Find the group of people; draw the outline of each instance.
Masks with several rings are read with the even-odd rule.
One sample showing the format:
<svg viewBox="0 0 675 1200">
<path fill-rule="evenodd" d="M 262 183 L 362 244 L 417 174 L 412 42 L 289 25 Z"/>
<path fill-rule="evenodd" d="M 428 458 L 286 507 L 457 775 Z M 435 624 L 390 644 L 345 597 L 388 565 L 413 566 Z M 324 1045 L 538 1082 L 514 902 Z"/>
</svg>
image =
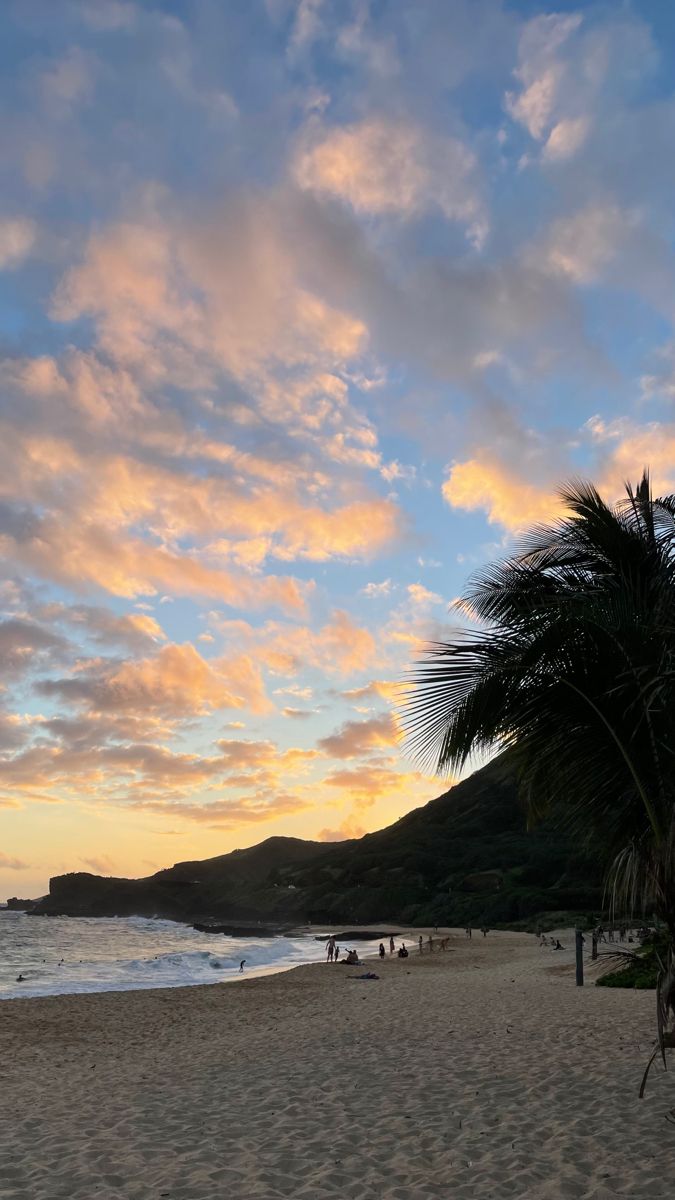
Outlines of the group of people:
<svg viewBox="0 0 675 1200">
<path fill-rule="evenodd" d="M 649 929 L 639 929 L 635 932 L 624 924 L 618 928 L 610 927 L 606 929 L 600 924 L 592 930 L 592 938 L 595 948 L 600 943 L 623 943 L 627 942 L 632 943 L 636 940 L 642 942 L 646 936 L 649 936 Z M 548 937 L 539 930 L 540 946 L 552 948 L 558 950 L 565 948 L 555 936 Z"/>
<path fill-rule="evenodd" d="M 346 957 L 340 960 L 341 951 L 334 935 L 330 935 L 326 942 L 327 962 L 337 962 L 341 961 L 349 965 L 360 965 L 357 950 L 350 950 L 346 952 Z M 418 938 L 418 951 L 421 955 L 426 950 L 431 953 L 436 949 L 444 952 L 449 948 L 450 936 L 436 938 L 430 932 L 426 938 L 426 948 L 424 936 L 420 934 Z M 400 958 L 407 958 L 410 954 L 403 941 L 397 949 L 393 934 L 389 938 L 389 956 L 395 955 Z M 384 959 L 388 953 L 382 941 L 378 951 L 380 959 Z M 465 931 L 467 938 L 472 938 L 472 927 L 467 927 Z M 481 926 L 481 932 L 485 938 L 489 930 L 487 926 Z M 541 944 L 545 944 L 544 938 Z"/>
<path fill-rule="evenodd" d="M 433 936 L 429 933 L 427 940 L 428 951 L 433 953 L 436 942 L 439 950 L 443 951 L 447 950 L 450 939 L 449 937 L 437 938 L 435 944 Z M 418 950 L 421 955 L 424 951 L 424 940 L 421 934 L 418 939 Z"/>
<path fill-rule="evenodd" d="M 399 958 L 407 958 L 409 954 L 404 942 L 402 943 L 397 952 L 393 936 L 391 936 L 389 940 L 389 951 L 390 955 L 396 953 Z M 384 944 L 382 941 L 379 945 L 378 953 L 381 960 L 383 960 L 386 956 L 386 950 Z"/>
<path fill-rule="evenodd" d="M 340 947 L 337 943 L 334 935 L 330 935 L 326 942 L 327 962 L 339 962 Z"/>
<path fill-rule="evenodd" d="M 563 950 L 566 948 L 560 943 L 559 939 L 552 937 L 548 938 L 542 933 L 540 936 L 540 946 L 549 946 L 556 950 Z"/>
<path fill-rule="evenodd" d="M 326 948 L 327 962 L 342 963 L 348 965 L 360 965 L 358 953 L 355 949 L 349 949 L 344 958 L 340 959 L 341 948 L 337 943 L 335 935 L 330 935 L 326 942 Z"/>
<path fill-rule="evenodd" d="M 399 958 L 407 958 L 409 954 L 404 942 L 401 945 L 396 953 Z M 378 954 L 382 961 L 386 956 L 386 952 L 384 944 L 380 942 Z M 395 950 L 395 945 L 392 937 L 390 939 L 390 954 L 394 954 Z"/>
<path fill-rule="evenodd" d="M 595 936 L 598 942 L 609 943 L 615 943 L 616 939 L 621 943 L 634 941 L 633 930 L 624 925 L 619 926 L 616 930 L 612 925 L 606 930 L 602 925 L 598 925 L 594 931 Z M 638 929 L 635 935 L 639 941 L 649 931 Z"/>
</svg>

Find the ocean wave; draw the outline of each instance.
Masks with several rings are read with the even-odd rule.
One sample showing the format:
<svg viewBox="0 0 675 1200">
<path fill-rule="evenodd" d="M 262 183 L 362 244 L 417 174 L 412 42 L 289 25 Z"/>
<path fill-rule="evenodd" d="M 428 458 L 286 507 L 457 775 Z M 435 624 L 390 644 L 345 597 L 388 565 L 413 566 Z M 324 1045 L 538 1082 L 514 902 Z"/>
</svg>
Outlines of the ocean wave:
<svg viewBox="0 0 675 1200">
<path fill-rule="evenodd" d="M 146 918 L 96 919 L 52 918 L 41 920 L 19 913 L 16 920 L 0 920 L 0 999 L 211 984 L 285 969 L 324 958 L 323 943 L 312 936 L 239 938 L 201 932 L 175 922 Z M 362 953 L 370 952 L 365 945 L 360 947 Z M 239 970 L 242 959 L 245 964 L 243 973 Z"/>
</svg>

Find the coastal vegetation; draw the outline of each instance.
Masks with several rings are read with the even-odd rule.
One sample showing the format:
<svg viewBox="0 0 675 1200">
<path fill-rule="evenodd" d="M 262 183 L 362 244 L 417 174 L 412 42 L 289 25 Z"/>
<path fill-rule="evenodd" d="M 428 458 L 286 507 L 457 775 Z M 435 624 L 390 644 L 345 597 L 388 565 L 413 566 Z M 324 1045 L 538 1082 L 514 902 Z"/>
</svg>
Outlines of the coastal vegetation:
<svg viewBox="0 0 675 1200">
<path fill-rule="evenodd" d="M 461 769 L 473 753 L 507 750 L 532 827 L 546 818 L 602 864 L 609 902 L 621 911 L 653 913 L 666 928 L 671 947 L 675 938 L 675 496 L 653 497 L 647 471 L 636 488 L 627 484 L 625 498 L 609 505 L 591 484 L 575 481 L 560 492 L 564 515 L 555 523 L 530 529 L 511 556 L 478 572 L 457 605 L 471 627 L 446 642 L 432 645 L 412 676 L 405 714 L 410 743 L 420 759 L 440 772 Z"/>
</svg>

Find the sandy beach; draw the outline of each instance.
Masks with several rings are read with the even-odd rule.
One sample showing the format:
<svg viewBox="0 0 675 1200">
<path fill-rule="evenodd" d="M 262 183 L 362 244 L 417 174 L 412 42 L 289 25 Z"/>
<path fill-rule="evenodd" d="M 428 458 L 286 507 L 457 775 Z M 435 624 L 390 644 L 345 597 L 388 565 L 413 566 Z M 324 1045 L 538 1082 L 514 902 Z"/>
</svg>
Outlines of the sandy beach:
<svg viewBox="0 0 675 1200">
<path fill-rule="evenodd" d="M 359 970 L 320 964 L 265 978 L 209 987 L 9 1001 L 0 1004 L 0 1092 L 4 1103 L 0 1135 L 0 1197 L 4 1200 L 180 1200 L 254 1200 L 348 1198 L 352 1200 L 465 1200 L 513 1197 L 543 1200 L 626 1197 L 650 1199 L 671 1195 L 675 1129 L 663 1117 L 675 1103 L 675 1077 L 654 1069 L 645 1101 L 636 1096 L 653 1037 L 653 994 L 575 986 L 571 954 L 541 949 L 533 936 L 492 932 L 487 939 L 452 937 L 451 951 L 369 964 L 381 977 L 368 983 L 349 978 Z"/>
</svg>

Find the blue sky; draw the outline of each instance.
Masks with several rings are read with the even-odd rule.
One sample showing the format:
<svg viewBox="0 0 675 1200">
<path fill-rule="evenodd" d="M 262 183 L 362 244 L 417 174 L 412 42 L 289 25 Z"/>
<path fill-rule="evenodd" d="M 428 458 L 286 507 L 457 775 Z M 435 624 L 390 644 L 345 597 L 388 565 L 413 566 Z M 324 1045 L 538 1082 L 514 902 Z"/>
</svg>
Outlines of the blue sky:
<svg viewBox="0 0 675 1200">
<path fill-rule="evenodd" d="M 0 894 L 39 894 L 52 874 L 76 868 L 135 875 L 283 833 L 330 840 L 382 827 L 442 789 L 403 754 L 393 705 L 398 682 L 425 642 L 458 624 L 449 607 L 480 563 L 505 552 L 528 523 L 556 516 L 558 484 L 582 472 L 612 498 L 648 464 L 659 491 L 675 485 L 675 384 L 673 216 L 675 113 L 672 5 L 657 2 L 547 5 L 490 0 L 289 0 L 169 2 L 120 0 L 17 0 L 2 7 L 0 273 L 1 359 Z"/>
</svg>

